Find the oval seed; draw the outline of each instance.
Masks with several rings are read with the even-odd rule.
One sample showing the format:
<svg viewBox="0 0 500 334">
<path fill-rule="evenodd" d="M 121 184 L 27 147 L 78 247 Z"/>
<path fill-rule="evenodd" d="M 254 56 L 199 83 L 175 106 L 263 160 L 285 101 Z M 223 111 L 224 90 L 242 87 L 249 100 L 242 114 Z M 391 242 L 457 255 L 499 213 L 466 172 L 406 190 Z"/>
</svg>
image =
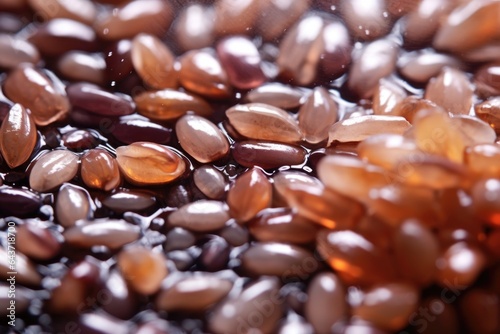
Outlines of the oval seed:
<svg viewBox="0 0 500 334">
<path fill-rule="evenodd" d="M 91 213 L 91 203 L 89 199 L 90 197 L 88 193 L 85 189 L 69 184 L 64 184 L 60 189 L 57 195 L 55 209 L 57 220 L 63 227 L 67 227 L 74 226 L 78 220 L 84 219 L 88 219 Z"/>
<path fill-rule="evenodd" d="M 70 104 L 66 96 L 65 92 L 60 91 L 56 85 L 41 71 L 28 64 L 22 64 L 9 73 L 3 84 L 3 91 L 8 98 L 13 101 L 19 103 L 31 111 L 31 115 L 36 125 L 44 126 L 57 121 L 63 120 L 67 115 L 70 108 Z"/>
<path fill-rule="evenodd" d="M 272 195 L 272 186 L 268 179 L 262 171 L 256 168 L 253 168 L 239 176 L 228 191 L 227 201 L 230 211 L 231 216 L 241 223 L 246 222 L 254 217 L 260 211 L 270 206 Z"/>
<path fill-rule="evenodd" d="M 188 52 L 181 57 L 180 62 L 181 68 L 179 72 L 179 80 L 181 85 L 187 89 L 195 93 L 209 98 L 220 99 L 228 98 L 231 93 L 231 86 L 225 70 L 212 50 L 209 49 L 205 50 L 193 50 Z"/>
<path fill-rule="evenodd" d="M 35 148 L 37 137 L 36 127 L 31 116 L 21 104 L 15 104 L 4 119 L 0 128 L 0 151 L 5 161 L 10 168 L 15 168 L 21 165 L 27 161 Z"/>
<path fill-rule="evenodd" d="M 123 220 L 111 219 L 106 218 L 102 219 L 98 219 L 93 221 L 81 220 L 78 225 L 67 228 L 63 234 L 66 243 L 75 247 L 89 248 L 100 245 L 105 246 L 111 249 L 118 249 L 125 245 L 138 239 L 140 235 L 140 230 L 139 226 L 130 224 Z"/>
<path fill-rule="evenodd" d="M 212 305 L 218 302 L 228 294 L 232 286 L 230 281 L 222 279 L 210 274 L 204 274 L 200 275 L 187 277 L 173 284 L 172 286 L 162 290 L 159 294 L 156 300 L 156 304 L 159 309 L 167 311 L 176 311 L 199 312 L 203 311 Z"/>
<path fill-rule="evenodd" d="M 364 116 L 359 116 L 343 120 L 332 125 L 329 129 L 328 145 L 331 145 L 333 141 L 346 142 L 352 142 L 361 141 L 373 135 L 382 134 L 399 134 L 401 135 L 411 127 L 411 125 L 405 118 L 398 116 L 376 115 L 368 115 Z"/>
<path fill-rule="evenodd" d="M 302 268 L 300 275 L 305 276 L 300 279 L 304 279 L 308 276 L 312 275 L 319 267 L 319 265 L 311 252 L 306 249 L 299 246 L 272 242 L 259 242 L 251 245 L 250 248 L 243 252 L 240 258 L 243 270 L 253 276 L 271 275 L 280 277 L 286 281 L 297 277 L 299 274 L 291 268 Z"/>
<path fill-rule="evenodd" d="M 305 307 L 305 314 L 307 319 L 318 333 L 328 333 L 336 323 L 342 320 L 347 316 L 348 308 L 345 298 L 346 291 L 340 279 L 334 273 L 320 273 L 314 277 L 309 286 L 307 292 L 308 298 Z"/>
<path fill-rule="evenodd" d="M 139 113 L 149 118 L 156 120 L 172 120 L 180 117 L 190 111 L 200 115 L 208 115 L 212 113 L 212 108 L 207 102 L 198 97 L 179 91 L 167 89 L 151 92 L 144 92 L 137 95 L 134 98 Z"/>
<path fill-rule="evenodd" d="M 182 148 L 189 154 L 198 161 L 202 163 L 206 163 L 221 159 L 229 152 L 229 144 L 223 133 L 210 121 L 202 117 L 194 115 L 186 115 L 177 121 L 176 126 L 176 131 L 177 137 Z"/>
<path fill-rule="evenodd" d="M 321 87 L 316 87 L 299 110 L 298 122 L 301 132 L 305 140 L 310 143 L 316 144 L 328 138 L 328 133 L 330 126 L 336 122 L 338 118 L 338 108 L 337 104 L 330 95 L 327 90 Z"/>
<path fill-rule="evenodd" d="M 301 140 L 300 130 L 295 120 L 284 110 L 264 104 L 256 103 L 241 105 L 237 105 L 227 110 L 226 115 L 233 126 L 240 134 L 249 138 L 260 140 L 267 140 L 288 143 L 294 143 Z"/>
<path fill-rule="evenodd" d="M 215 168 L 211 166 L 201 166 L 194 171 L 193 175 L 193 179 L 196 186 L 203 194 L 209 198 L 214 199 L 220 199 L 224 196 L 227 183 L 225 177 L 220 171 Z"/>
<path fill-rule="evenodd" d="M 447 67 L 443 69 L 438 77 L 430 80 L 425 90 L 425 98 L 435 103 L 447 111 L 453 114 L 469 114 L 472 104 L 474 91 L 470 82 L 466 75 L 462 71 Z"/>
<path fill-rule="evenodd" d="M 119 116 L 128 115 L 134 112 L 135 105 L 129 96 L 122 94 L 116 94 L 102 90 L 99 86 L 87 83 L 76 83 L 68 86 L 66 90 L 70 101 L 73 106 L 83 109 L 91 113 L 103 116 Z"/>
<path fill-rule="evenodd" d="M 331 231 L 325 230 L 318 233 L 317 248 L 320 254 L 337 273 L 344 283 L 350 285 L 370 285 L 374 283 L 381 283 L 390 280 L 394 275 L 394 270 L 392 262 L 387 252 L 379 248 L 361 235 L 350 230 L 340 231 Z"/>
<path fill-rule="evenodd" d="M 78 169 L 78 156 L 73 153 L 73 152 L 65 150 L 56 150 L 47 153 L 40 157 L 35 163 L 30 173 L 29 180 L 30 187 L 35 191 L 44 192 L 52 190 L 69 181 L 76 176 Z"/>
<path fill-rule="evenodd" d="M 156 89 L 173 88 L 177 87 L 177 76 L 174 69 L 174 63 L 175 59 L 173 54 L 163 42 L 156 37 L 152 35 L 141 33 L 132 40 L 131 57 L 134 68 L 144 82 L 149 86 Z"/>
<path fill-rule="evenodd" d="M 134 246 L 122 250 L 118 255 L 117 263 L 125 279 L 132 287 L 136 291 L 144 295 L 151 295 L 158 291 L 163 280 L 167 275 L 166 259 L 163 253 L 155 252 L 142 246 Z"/>
<path fill-rule="evenodd" d="M 401 283 L 391 283 L 374 287 L 366 292 L 360 305 L 354 308 L 354 314 L 364 320 L 372 323 L 381 328 L 391 331 L 396 331 L 405 327 L 411 314 L 415 311 L 418 304 L 419 297 L 416 288 L 410 285 Z"/>
<path fill-rule="evenodd" d="M 251 89 L 260 86 L 266 79 L 265 75 L 261 68 L 261 58 L 259 52 L 253 42 L 248 38 L 241 36 L 233 36 L 220 41 L 217 46 L 217 53 L 220 59 L 222 66 L 226 70 L 228 78 L 232 85 L 240 89 Z"/>
<path fill-rule="evenodd" d="M 112 157 L 109 153 L 102 149 L 90 149 L 81 157 L 81 177 L 86 186 L 93 188 L 109 191 L 118 187 L 121 181 L 121 177 L 116 159 Z"/>
<path fill-rule="evenodd" d="M 217 230 L 225 226 L 226 222 L 230 219 L 227 206 L 225 203 L 217 201 L 207 200 L 201 200 L 184 205 L 169 216 L 168 221 L 171 226 L 181 227 L 191 231 L 201 232 L 205 232 Z"/>
<path fill-rule="evenodd" d="M 284 166 L 300 165 L 304 163 L 306 158 L 306 152 L 301 146 L 283 144 L 274 142 L 252 141 L 239 141 L 233 145 L 232 155 L 236 162 L 245 167 L 252 167 L 257 166 L 266 169 L 272 169 Z"/>
<path fill-rule="evenodd" d="M 117 156 L 116 160 L 123 175 L 128 182 L 138 185 L 155 185 L 164 184 L 173 181 L 181 176 L 186 171 L 186 164 L 180 156 L 168 147 L 154 143 L 144 142 L 137 142 L 130 145 L 118 147 L 116 151 Z"/>
</svg>

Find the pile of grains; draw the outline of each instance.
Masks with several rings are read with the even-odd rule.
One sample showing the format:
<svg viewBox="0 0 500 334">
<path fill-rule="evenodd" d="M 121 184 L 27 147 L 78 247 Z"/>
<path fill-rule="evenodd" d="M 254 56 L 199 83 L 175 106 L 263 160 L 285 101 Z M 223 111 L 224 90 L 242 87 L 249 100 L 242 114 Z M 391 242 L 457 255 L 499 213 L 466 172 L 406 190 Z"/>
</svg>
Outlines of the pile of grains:
<svg viewBox="0 0 500 334">
<path fill-rule="evenodd" d="M 0 293 L 1 333 L 141 333 L 287 334 L 500 333 L 500 111 L 500 1 L 478 0 L 75 0 L 0 0 Z M 10 297 L 10 276 L 9 247 L 16 247 L 15 299 Z M 4 325 L 9 318 L 11 301 L 15 300 L 15 323 Z"/>
</svg>

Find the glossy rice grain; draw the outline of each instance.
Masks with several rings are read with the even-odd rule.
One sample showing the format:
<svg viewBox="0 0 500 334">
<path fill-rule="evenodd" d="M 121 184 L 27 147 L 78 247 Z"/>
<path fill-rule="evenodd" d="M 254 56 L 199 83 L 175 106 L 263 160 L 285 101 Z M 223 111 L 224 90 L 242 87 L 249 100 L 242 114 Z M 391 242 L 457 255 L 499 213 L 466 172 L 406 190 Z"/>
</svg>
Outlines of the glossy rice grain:
<svg viewBox="0 0 500 334">
<path fill-rule="evenodd" d="M 76 186 L 68 183 L 65 183 L 60 189 L 57 194 L 55 208 L 56 217 L 59 224 L 66 228 L 69 227 L 74 226 L 78 220 L 90 218 L 92 211 L 92 204 L 89 199 L 90 197 L 87 191 L 82 188 Z"/>
<path fill-rule="evenodd" d="M 258 87 L 248 92 L 245 97 L 248 102 L 253 103 L 261 103 L 271 105 L 278 108 L 286 109 L 290 109 L 298 107 L 302 104 L 302 100 L 304 99 L 304 95 L 302 91 L 291 86 L 284 85 L 279 83 L 268 83 Z"/>
<path fill-rule="evenodd" d="M 260 241 L 270 241 L 286 243 L 301 244 L 306 244 L 315 240 L 318 227 L 310 220 L 299 215 L 290 208 L 267 208 L 259 212 L 256 217 L 249 222 L 249 229 L 252 236 Z"/>
<path fill-rule="evenodd" d="M 229 37 L 219 42 L 217 46 L 217 53 L 223 68 L 225 69 L 229 80 L 234 87 L 241 89 L 251 89 L 260 86 L 266 79 L 265 75 L 261 67 L 261 58 L 258 49 L 251 40 L 245 37 Z"/>
<path fill-rule="evenodd" d="M 229 207 L 231 216 L 241 223 L 246 222 L 254 217 L 261 210 L 270 206 L 272 195 L 272 186 L 265 174 L 259 168 L 253 168 L 239 176 L 231 186 L 228 192 L 227 199 L 227 203 Z"/>
<path fill-rule="evenodd" d="M 205 118 L 194 115 L 185 115 L 176 122 L 176 134 L 181 146 L 188 154 L 201 163 L 206 163 L 221 159 L 229 152 L 229 145 L 228 141 L 222 132 L 211 122 Z"/>
<path fill-rule="evenodd" d="M 240 141 L 234 144 L 232 148 L 232 155 L 236 162 L 245 167 L 252 167 L 257 166 L 266 169 L 278 168 L 282 166 L 303 164 L 306 158 L 307 152 L 302 147 L 295 145 L 290 145 L 274 142 L 256 141 L 252 141 Z"/>
<path fill-rule="evenodd" d="M 358 202 L 327 189 L 302 184 L 291 184 L 282 194 L 289 206 L 293 208 L 302 216 L 321 226 L 331 229 L 339 229 L 352 228 L 361 218 L 365 211 L 362 205 Z"/>
<path fill-rule="evenodd" d="M 118 266 L 125 279 L 132 287 L 136 291 L 144 295 L 149 295 L 153 294 L 159 290 L 162 281 L 167 275 L 166 257 L 162 253 L 156 252 L 142 246 L 132 246 L 121 251 L 118 255 Z"/>
<path fill-rule="evenodd" d="M 185 205 L 181 207 L 169 216 L 168 221 L 171 226 L 184 228 L 187 230 L 197 232 L 205 232 L 217 230 L 225 226 L 226 222 L 231 218 L 229 217 L 227 205 L 223 202 L 211 200 L 200 200 Z"/>
<path fill-rule="evenodd" d="M 171 286 L 161 290 L 156 301 L 157 307 L 161 310 L 174 311 L 201 312 L 218 302 L 226 296 L 232 287 L 232 282 L 219 278 L 214 275 L 206 274 L 201 275 L 189 276 L 176 282 Z"/>
<path fill-rule="evenodd" d="M 391 283 L 377 286 L 367 291 L 363 298 L 362 304 L 354 308 L 353 313 L 362 319 L 373 323 L 383 329 L 390 331 L 396 331 L 404 328 L 407 324 L 409 316 L 416 310 L 418 301 L 418 294 L 416 288 L 411 285 L 402 283 Z"/>
<path fill-rule="evenodd" d="M 35 147 L 37 139 L 37 133 L 35 124 L 32 117 L 24 107 L 19 104 L 15 104 L 10 110 L 5 119 L 4 119 L 0 128 L 0 151 L 4 160 L 10 168 L 15 168 L 21 165 L 27 161 L 32 153 Z"/>
<path fill-rule="evenodd" d="M 193 176 L 193 180 L 197 188 L 206 196 L 211 199 L 221 199 L 224 195 L 226 190 L 227 182 L 225 177 L 220 171 L 213 167 L 204 165 L 198 168 L 194 171 Z"/>
<path fill-rule="evenodd" d="M 463 162 L 463 152 L 465 148 L 465 138 L 461 129 L 453 123 L 447 112 L 439 108 L 421 110 L 415 117 L 413 121 L 413 133 L 417 144 L 420 149 L 425 152 L 442 156 L 447 158 L 455 162 Z"/>
<path fill-rule="evenodd" d="M 20 103 L 31 111 L 34 122 L 38 125 L 43 126 L 65 119 L 70 109 L 70 104 L 65 93 L 58 88 L 41 70 L 36 69 L 31 65 L 25 64 L 21 64 L 8 75 L 3 84 L 3 91 L 8 98 L 14 102 Z"/>
<path fill-rule="evenodd" d="M 140 234 L 140 229 L 138 226 L 130 224 L 123 220 L 117 219 L 109 219 L 105 218 L 92 221 L 82 219 L 78 225 L 66 229 L 63 235 L 67 244 L 74 247 L 87 248 L 100 245 L 105 246 L 111 249 L 118 249 L 125 245 L 138 239 Z"/>
<path fill-rule="evenodd" d="M 186 168 L 186 164 L 180 155 L 169 148 L 165 146 L 153 143 L 145 142 L 137 142 L 130 145 L 116 148 L 116 160 L 122 174 L 127 181 L 133 184 L 140 185 L 155 185 L 164 184 L 173 181 L 181 176 L 184 172 Z"/>
<path fill-rule="evenodd" d="M 364 46 L 360 51 L 358 56 L 354 58 L 349 74 L 348 83 L 349 89 L 362 98 L 366 98 L 371 97 L 377 84 L 380 79 L 387 76 L 393 72 L 396 66 L 398 51 L 398 47 L 391 39 L 381 39 L 372 42 Z"/>
<path fill-rule="evenodd" d="M 335 274 L 324 272 L 315 276 L 308 286 L 308 298 L 305 307 L 305 315 L 307 319 L 318 333 L 323 333 L 330 332 L 333 326 L 337 323 L 345 319 L 348 311 L 348 307 L 345 298 L 346 291 L 342 281 Z"/>
<path fill-rule="evenodd" d="M 464 162 L 472 173 L 473 173 L 479 177 L 489 177 L 500 178 L 500 146 L 497 144 L 479 144 L 473 146 L 467 147 L 464 153 Z"/>
<path fill-rule="evenodd" d="M 134 112 L 135 108 L 135 105 L 129 96 L 122 94 L 109 92 L 96 85 L 85 83 L 77 83 L 68 86 L 66 89 L 70 102 L 73 107 L 78 107 L 91 113 L 103 116 L 119 116 L 128 115 Z"/>
<path fill-rule="evenodd" d="M 375 115 L 387 115 L 392 113 L 396 106 L 404 100 L 407 96 L 407 94 L 403 88 L 397 83 L 387 79 L 381 79 L 375 89 L 373 99 L 373 105 L 372 107 Z"/>
<path fill-rule="evenodd" d="M 226 113 L 232 126 L 242 135 L 254 139 L 267 140 L 288 143 L 294 143 L 301 140 L 300 130 L 297 123 L 286 111 L 269 105 L 258 103 L 251 103 L 249 104 L 237 105 L 228 109 Z"/>
<path fill-rule="evenodd" d="M 331 231 L 325 230 L 318 233 L 317 248 L 320 254 L 337 273 L 341 279 L 345 284 L 366 286 L 391 280 L 394 275 L 394 266 L 386 251 L 379 248 L 361 235 L 350 230 L 340 231 Z"/>
<path fill-rule="evenodd" d="M 169 49 L 160 39 L 153 35 L 141 33 L 132 39 L 131 54 L 132 63 L 136 71 L 144 82 L 150 87 L 155 89 L 174 88 L 177 86 L 177 75 L 174 69 L 174 63 L 175 59 L 173 54 Z"/>
<path fill-rule="evenodd" d="M 410 281 L 425 287 L 432 283 L 435 276 L 436 270 L 435 265 L 439 255 L 439 242 L 436 236 L 430 229 L 417 220 L 407 220 L 397 230 L 394 237 L 394 243 L 395 259 L 401 275 Z"/>
<path fill-rule="evenodd" d="M 270 242 L 258 242 L 251 245 L 250 248 L 243 253 L 240 258 L 243 270 L 251 276 L 261 276 L 265 275 L 281 277 L 284 280 L 290 280 L 300 275 L 302 279 L 312 275 L 317 269 L 319 265 L 311 252 L 299 246 Z M 292 268 L 299 268 L 303 269 L 300 274 Z"/>
<path fill-rule="evenodd" d="M 317 170 L 319 178 L 326 186 L 339 193 L 357 200 L 366 200 L 371 189 L 381 187 L 390 183 L 393 176 L 382 168 L 365 162 L 357 158 L 348 156 L 336 155 L 332 155 L 322 159 L 318 165 Z"/>
<path fill-rule="evenodd" d="M 301 132 L 306 141 L 313 144 L 319 143 L 328 138 L 328 133 L 330 126 L 336 122 L 338 118 L 338 108 L 337 104 L 330 95 L 327 90 L 321 87 L 319 87 L 314 89 L 300 109 L 299 112 L 298 121 Z"/>
<path fill-rule="evenodd" d="M 102 56 L 90 53 L 79 51 L 71 51 L 64 54 L 58 61 L 57 68 L 63 77 L 75 81 L 85 81 L 104 86 L 106 73 L 106 64 L 104 59 Z"/>
<path fill-rule="evenodd" d="M 121 181 L 121 176 L 116 159 L 103 149 L 93 149 L 86 152 L 81 158 L 81 178 L 87 187 L 109 191 L 118 187 Z"/>
<path fill-rule="evenodd" d="M 466 75 L 462 72 L 456 69 L 448 68 L 444 68 L 438 77 L 430 80 L 426 88 L 425 95 L 425 99 L 432 101 L 445 110 L 453 114 L 469 114 L 472 105 L 473 97 L 473 88 Z"/>
<path fill-rule="evenodd" d="M 376 115 L 369 115 L 365 116 L 360 116 L 347 119 L 338 122 L 332 125 L 329 129 L 328 145 L 335 141 L 342 142 L 352 142 L 361 141 L 373 135 L 386 134 L 397 134 L 401 135 L 411 127 L 411 124 L 404 118 L 400 116 Z"/>
<path fill-rule="evenodd" d="M 29 180 L 30 187 L 35 191 L 44 192 L 50 191 L 69 181 L 75 177 L 79 169 L 78 156 L 71 152 L 66 150 L 54 150 L 42 155 L 35 163 L 30 173 Z"/>
<path fill-rule="evenodd" d="M 49 260 L 58 254 L 61 248 L 61 243 L 54 234 L 47 228 L 43 226 L 38 226 L 34 224 L 25 224 L 20 226 L 19 226 L 16 232 L 16 241 L 19 242 L 18 249 L 21 253 L 36 260 Z"/>
<path fill-rule="evenodd" d="M 151 92 L 147 91 L 139 94 L 134 97 L 134 101 L 136 104 L 138 113 L 154 120 L 173 120 L 178 118 L 190 111 L 203 116 L 211 114 L 212 110 L 211 106 L 204 100 L 196 96 L 179 91 L 168 89 L 156 91 Z"/>
<path fill-rule="evenodd" d="M 442 24 L 433 40 L 433 46 L 438 49 L 455 52 L 463 52 L 488 43 L 498 36 L 498 21 L 497 14 L 500 9 L 500 4 L 495 1 L 477 1 L 464 4 L 454 9 Z"/>
<path fill-rule="evenodd" d="M 150 194 L 144 192 L 134 191 L 123 191 L 119 190 L 114 192 L 110 195 L 106 197 L 102 200 L 102 204 L 106 207 L 112 210 L 117 213 L 121 213 L 127 211 L 138 212 L 146 210 L 152 207 L 157 203 L 155 197 Z"/>
<path fill-rule="evenodd" d="M 214 50 L 208 49 L 193 50 L 184 54 L 180 59 L 179 81 L 182 86 L 192 92 L 209 98 L 218 99 L 222 99 L 230 97 L 232 90 L 228 75 L 223 67 Z"/>
</svg>

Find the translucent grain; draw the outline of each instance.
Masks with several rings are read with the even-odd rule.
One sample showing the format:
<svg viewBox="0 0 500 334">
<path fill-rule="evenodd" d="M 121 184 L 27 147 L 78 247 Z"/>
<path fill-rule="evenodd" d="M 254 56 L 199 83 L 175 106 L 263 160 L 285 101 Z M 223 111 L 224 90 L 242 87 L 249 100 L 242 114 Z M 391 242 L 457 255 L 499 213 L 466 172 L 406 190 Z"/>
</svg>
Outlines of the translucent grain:
<svg viewBox="0 0 500 334">
<path fill-rule="evenodd" d="M 352 142 L 361 141 L 371 136 L 381 134 L 397 134 L 401 135 L 411 127 L 411 125 L 405 118 L 398 116 L 376 115 L 369 115 L 365 116 L 360 116 L 347 119 L 338 122 L 332 125 L 329 129 L 328 145 L 335 141 L 342 142 Z"/>
<path fill-rule="evenodd" d="M 181 176 L 184 172 L 186 168 L 186 164 L 182 158 L 175 152 L 165 146 L 153 143 L 145 142 L 137 142 L 130 145 L 118 147 L 116 151 L 118 165 L 123 175 L 127 181 L 137 185 L 153 185 L 164 184 L 173 181 Z"/>
<path fill-rule="evenodd" d="M 281 109 L 269 105 L 257 103 L 249 103 L 251 104 L 237 105 L 230 108 L 225 112 L 232 126 L 242 135 L 254 139 L 275 141 L 287 143 L 294 143 L 301 140 L 300 130 L 297 123 L 288 113 Z"/>
<path fill-rule="evenodd" d="M 86 152 L 81 158 L 81 176 L 83 181 L 87 187 L 99 189 L 106 191 L 109 191 L 118 187 L 121 181 L 120 173 L 116 159 L 104 150 L 100 149 L 93 149 Z"/>
<path fill-rule="evenodd" d="M 227 203 L 229 207 L 231 216 L 242 223 L 246 222 L 254 217 L 260 211 L 270 206 L 272 197 L 272 186 L 265 174 L 260 169 L 254 168 L 240 175 L 232 185 L 228 192 L 227 199 Z"/>
<path fill-rule="evenodd" d="M 47 153 L 40 157 L 35 163 L 30 173 L 29 180 L 30 187 L 35 191 L 44 192 L 50 191 L 69 181 L 76 176 L 79 167 L 78 163 L 79 157 L 72 152 L 65 150 L 56 150 Z"/>
<path fill-rule="evenodd" d="M 4 119 L 0 128 L 0 151 L 4 160 L 10 168 L 14 168 L 18 167 L 27 161 L 34 150 L 37 140 L 37 133 L 35 124 L 32 117 L 24 107 L 19 104 L 15 104 Z"/>
</svg>

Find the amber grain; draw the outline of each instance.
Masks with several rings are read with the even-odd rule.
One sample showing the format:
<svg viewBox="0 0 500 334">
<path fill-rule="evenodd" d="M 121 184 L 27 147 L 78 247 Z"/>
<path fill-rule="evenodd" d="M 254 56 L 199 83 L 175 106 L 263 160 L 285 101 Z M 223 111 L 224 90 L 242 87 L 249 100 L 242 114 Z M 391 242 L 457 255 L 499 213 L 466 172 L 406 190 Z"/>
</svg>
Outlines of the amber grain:
<svg viewBox="0 0 500 334">
<path fill-rule="evenodd" d="M 260 211 L 270 206 L 272 195 L 272 186 L 268 179 L 262 171 L 256 168 L 253 168 L 238 177 L 228 192 L 227 201 L 230 211 L 231 216 L 242 223 L 246 222 L 254 217 Z"/>
<path fill-rule="evenodd" d="M 31 111 L 34 122 L 38 125 L 44 126 L 57 121 L 63 120 L 69 112 L 70 105 L 65 93 L 58 90 L 58 89 L 43 72 L 27 64 L 22 64 L 15 69 L 8 75 L 3 84 L 3 91 L 8 98 L 13 101 L 21 104 Z"/>
<path fill-rule="evenodd" d="M 330 95 L 327 90 L 321 87 L 319 87 L 314 89 L 300 109 L 299 112 L 298 121 L 301 132 L 305 140 L 310 143 L 316 144 L 328 138 L 328 133 L 330 126 L 336 122 L 338 118 L 338 108 L 337 104 Z"/>
<path fill-rule="evenodd" d="M 287 143 L 294 143 L 301 140 L 300 130 L 296 121 L 286 111 L 269 105 L 257 103 L 250 103 L 252 104 L 238 105 L 232 107 L 226 111 L 226 115 L 233 126 L 241 135 L 254 139 L 275 141 Z"/>
<path fill-rule="evenodd" d="M 381 283 L 391 279 L 394 275 L 394 269 L 391 260 L 386 252 L 380 249 L 361 235 L 349 230 L 333 232 L 325 230 L 318 233 L 317 248 L 320 254 L 337 273 L 345 284 L 354 285 L 370 285 L 376 283 Z"/>
<path fill-rule="evenodd" d="M 126 281 L 131 285 L 133 289 L 142 294 L 147 295 L 153 294 L 159 290 L 162 280 L 167 276 L 166 257 L 161 253 L 155 252 L 142 246 L 132 246 L 121 251 L 118 256 L 118 266 Z"/>
<path fill-rule="evenodd" d="M 190 94 L 174 90 L 167 89 L 163 90 L 150 92 L 143 92 L 134 97 L 135 102 L 139 113 L 154 120 L 172 120 L 180 117 L 190 111 L 203 116 L 208 115 L 212 113 L 212 108 L 207 102 L 200 98 Z"/>
<path fill-rule="evenodd" d="M 93 149 L 86 152 L 81 158 L 81 177 L 86 186 L 91 188 L 100 189 L 105 191 L 109 191 L 119 186 L 121 179 L 117 161 L 107 152 L 101 149 Z"/>
<path fill-rule="evenodd" d="M 222 66 L 214 51 L 208 49 L 203 50 L 196 50 L 190 51 L 183 55 L 180 60 L 179 81 L 182 86 L 194 93 L 210 98 L 221 99 L 230 97 L 231 91 L 231 86 L 225 70 Z"/>
<path fill-rule="evenodd" d="M 182 148 L 189 154 L 198 161 L 202 163 L 206 163 L 221 159 L 229 152 L 229 142 L 219 128 L 208 120 L 202 117 L 194 115 L 186 115 L 177 121 L 176 126 L 176 131 L 177 137 Z"/>
<path fill-rule="evenodd" d="M 36 145 L 37 137 L 36 127 L 31 116 L 23 106 L 19 104 L 15 104 L 10 110 L 5 119 L 4 119 L 0 128 L 0 151 L 5 161 L 10 168 L 15 168 L 23 164 L 28 160 Z"/>
<path fill-rule="evenodd" d="M 173 181 L 181 176 L 184 172 L 186 168 L 186 164 L 180 156 L 169 148 L 165 146 L 153 143 L 145 142 L 137 142 L 130 145 L 117 148 L 116 152 L 117 156 L 116 160 L 121 171 L 126 180 L 137 185 L 155 185 L 164 184 Z"/>
<path fill-rule="evenodd" d="M 141 33 L 132 40 L 131 53 L 131 57 L 134 68 L 144 82 L 149 86 L 156 89 L 173 88 L 177 87 L 177 76 L 174 69 L 174 63 L 175 59 L 173 54 L 163 42 L 153 35 Z"/>
</svg>

